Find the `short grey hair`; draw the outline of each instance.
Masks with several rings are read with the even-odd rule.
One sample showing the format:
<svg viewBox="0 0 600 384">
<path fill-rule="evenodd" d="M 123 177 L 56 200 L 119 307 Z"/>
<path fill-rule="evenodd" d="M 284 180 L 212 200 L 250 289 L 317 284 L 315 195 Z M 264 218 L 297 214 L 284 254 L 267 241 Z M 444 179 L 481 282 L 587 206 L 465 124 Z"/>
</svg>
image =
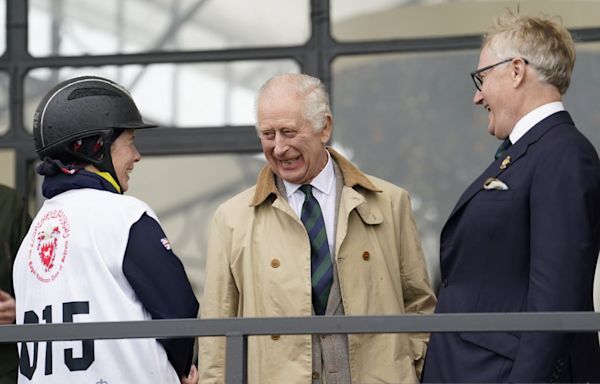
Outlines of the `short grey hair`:
<svg viewBox="0 0 600 384">
<path fill-rule="evenodd" d="M 561 94 L 565 94 L 569 86 L 576 58 L 574 42 L 570 33 L 561 23 L 542 16 L 534 17 L 517 15 L 510 11 L 497 18 L 495 22 L 488 30 L 484 36 L 483 45 L 488 47 L 501 59 L 520 57 L 526 59 L 536 70 L 539 75 L 539 80 L 555 86 Z"/>
<path fill-rule="evenodd" d="M 314 130 L 319 133 L 325 126 L 327 117 L 332 115 L 330 107 L 329 96 L 323 83 L 317 78 L 306 74 L 284 73 L 275 76 L 265 82 L 258 91 L 255 103 L 255 113 L 258 118 L 258 105 L 262 97 L 267 94 L 274 88 L 282 84 L 289 85 L 289 91 L 304 101 L 301 109 L 303 117 L 310 122 Z"/>
</svg>

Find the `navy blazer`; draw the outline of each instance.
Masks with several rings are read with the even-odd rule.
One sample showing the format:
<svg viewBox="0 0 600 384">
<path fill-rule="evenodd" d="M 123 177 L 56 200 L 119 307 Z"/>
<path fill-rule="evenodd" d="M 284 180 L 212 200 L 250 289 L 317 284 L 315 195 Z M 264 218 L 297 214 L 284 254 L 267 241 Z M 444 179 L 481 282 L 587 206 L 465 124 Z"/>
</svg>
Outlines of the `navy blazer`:
<svg viewBox="0 0 600 384">
<path fill-rule="evenodd" d="M 436 313 L 569 311 L 593 311 L 592 293 L 594 273 L 600 247 L 600 162 L 593 146 L 576 128 L 569 114 L 563 111 L 547 117 L 531 129 L 500 158 L 492 163 L 463 193 L 441 232 L 440 255 L 442 281 L 436 309 Z M 583 381 L 600 382 L 600 350 L 596 333 L 569 334 L 542 332 L 492 332 L 488 333 L 437 333 L 431 335 L 423 376 L 423 382 L 560 382 Z M 490 177 L 498 178 L 508 186 L 508 190 L 485 190 L 483 184 Z"/>
</svg>

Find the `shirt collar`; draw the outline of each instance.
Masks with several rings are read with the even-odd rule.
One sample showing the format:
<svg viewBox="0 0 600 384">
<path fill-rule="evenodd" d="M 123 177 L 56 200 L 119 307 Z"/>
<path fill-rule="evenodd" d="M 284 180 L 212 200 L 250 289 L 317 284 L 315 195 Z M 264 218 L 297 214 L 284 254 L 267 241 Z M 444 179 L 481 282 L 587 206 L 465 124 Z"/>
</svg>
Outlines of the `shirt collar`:
<svg viewBox="0 0 600 384">
<path fill-rule="evenodd" d="M 343 180 L 344 186 L 351 188 L 357 186 L 373 192 L 381 192 L 381 189 L 375 186 L 364 173 L 363 173 L 353 164 L 338 153 L 331 147 L 326 148 L 333 162 L 335 162 L 339 170 Z M 276 176 L 267 163 L 259 173 L 253 197 L 250 202 L 250 206 L 257 206 L 263 203 L 270 195 L 277 195 Z"/>
<path fill-rule="evenodd" d="M 313 187 L 317 189 L 321 192 L 327 195 L 331 193 L 335 179 L 334 169 L 331 157 L 328 151 L 326 151 L 328 160 L 325 166 L 321 171 L 310 183 Z M 296 192 L 301 185 L 288 182 L 284 180 L 283 181 L 288 199 Z"/>
<path fill-rule="evenodd" d="M 563 103 L 560 101 L 552 102 L 541 106 L 528 113 L 519 120 L 513 129 L 509 136 L 511 143 L 514 144 L 538 123 L 547 117 L 555 113 L 565 110 Z"/>
</svg>

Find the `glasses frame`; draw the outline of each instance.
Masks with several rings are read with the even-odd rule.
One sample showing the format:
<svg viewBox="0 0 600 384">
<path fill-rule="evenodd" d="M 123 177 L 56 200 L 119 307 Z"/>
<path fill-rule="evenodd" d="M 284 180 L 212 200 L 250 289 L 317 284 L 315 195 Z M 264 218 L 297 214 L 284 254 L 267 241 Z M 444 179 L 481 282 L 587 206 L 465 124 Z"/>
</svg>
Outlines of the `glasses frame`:
<svg viewBox="0 0 600 384">
<path fill-rule="evenodd" d="M 513 58 L 508 58 L 500 61 L 496 63 L 479 69 L 470 73 L 470 75 L 474 83 L 477 90 L 481 92 L 481 88 L 483 85 L 483 79 L 480 74 L 502 64 L 510 62 L 517 57 L 511 57 Z M 528 59 L 521 58 L 525 64 L 529 64 Z"/>
</svg>

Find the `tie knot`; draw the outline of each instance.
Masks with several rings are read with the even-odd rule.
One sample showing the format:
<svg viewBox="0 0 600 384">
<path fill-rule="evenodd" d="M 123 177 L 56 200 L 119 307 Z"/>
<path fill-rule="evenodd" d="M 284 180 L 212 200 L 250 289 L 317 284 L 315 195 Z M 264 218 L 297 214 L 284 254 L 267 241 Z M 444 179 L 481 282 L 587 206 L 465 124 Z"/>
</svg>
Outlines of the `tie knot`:
<svg viewBox="0 0 600 384">
<path fill-rule="evenodd" d="M 508 137 L 499 147 L 495 155 L 495 159 L 497 159 L 503 155 L 508 149 L 512 144 L 512 143 Z"/>
<path fill-rule="evenodd" d="M 309 184 L 304 184 L 306 185 L 302 185 L 298 188 L 307 196 L 312 196 L 312 192 L 313 186 Z"/>
</svg>

